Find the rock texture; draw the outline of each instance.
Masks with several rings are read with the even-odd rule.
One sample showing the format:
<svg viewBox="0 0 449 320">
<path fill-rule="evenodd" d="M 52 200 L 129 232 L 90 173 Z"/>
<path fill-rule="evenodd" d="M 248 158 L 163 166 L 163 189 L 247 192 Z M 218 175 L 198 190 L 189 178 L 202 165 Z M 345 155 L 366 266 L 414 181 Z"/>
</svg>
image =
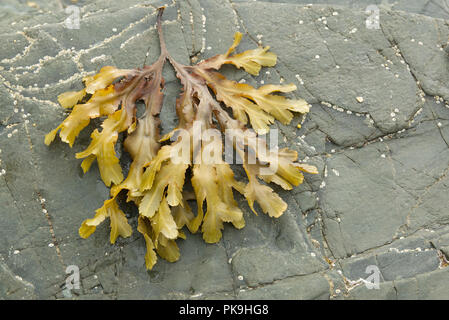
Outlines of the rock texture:
<svg viewBox="0 0 449 320">
<path fill-rule="evenodd" d="M 1 3 L 0 51 L 0 299 L 179 299 L 449 299 L 449 267 L 449 94 L 448 19 L 449 11 L 445 1 L 397 1 L 393 4 L 378 1 L 380 12 L 380 29 L 366 29 L 366 6 L 376 1 L 314 1 L 321 4 L 307 5 L 293 1 L 259 1 L 177 0 L 167 4 L 163 27 L 170 52 L 181 62 L 187 63 L 225 52 L 232 41 L 234 31 L 245 33 L 240 50 L 252 48 L 259 42 L 272 48 L 279 58 L 278 65 L 253 77 L 231 68 L 224 70 L 230 78 L 254 84 L 292 82 L 298 86 L 297 96 L 307 99 L 313 106 L 299 130 L 296 125 L 302 120 L 296 117 L 290 126 L 275 125 L 282 134 L 280 141 L 299 152 L 302 157 L 319 168 L 321 175 L 307 176 L 304 184 L 290 192 L 278 191 L 289 204 L 288 211 L 279 219 L 253 215 L 241 198 L 248 226 L 239 231 L 226 226 L 222 241 L 216 245 L 205 244 L 199 235 L 188 235 L 187 241 L 180 241 L 181 259 L 176 263 L 159 262 L 152 271 L 146 273 L 144 265 L 145 242 L 136 231 L 130 239 L 121 239 L 114 245 L 109 245 L 109 227 L 105 223 L 87 240 L 80 239 L 77 228 L 86 217 L 90 217 L 108 195 L 95 165 L 85 176 L 73 155 L 87 146 L 92 125 L 84 131 L 72 149 L 59 141 L 46 148 L 43 142 L 44 135 L 64 118 L 64 110 L 57 105 L 56 98 L 61 92 L 82 88 L 81 78 L 105 65 L 133 68 L 142 64 L 148 51 L 147 61 L 154 61 L 159 51 L 155 29 L 155 8 L 165 3 L 157 1 L 78 1 L 81 14 L 80 29 L 67 29 L 64 22 L 68 15 L 62 9 L 69 1 L 34 1 L 35 7 L 24 7 L 11 0 Z M 171 69 L 167 68 L 165 76 L 167 84 L 163 113 L 164 132 L 175 126 L 174 102 L 180 87 Z M 66 266 L 80 267 L 81 289 L 65 291 Z M 379 269 L 380 288 L 369 289 L 362 281 L 370 276 L 369 265 Z M 122 204 L 132 223 L 136 227 L 136 208 Z M 120 151 L 125 167 L 129 161 L 127 154 Z"/>
</svg>

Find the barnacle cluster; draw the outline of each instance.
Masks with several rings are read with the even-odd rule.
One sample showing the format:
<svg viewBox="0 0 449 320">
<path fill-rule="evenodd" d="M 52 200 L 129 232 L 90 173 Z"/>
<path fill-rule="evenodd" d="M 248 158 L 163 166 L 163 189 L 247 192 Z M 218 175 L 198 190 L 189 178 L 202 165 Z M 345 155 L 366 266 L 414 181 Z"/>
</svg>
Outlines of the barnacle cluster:
<svg viewBox="0 0 449 320">
<path fill-rule="evenodd" d="M 272 182 L 287 190 L 303 182 L 303 172 L 317 173 L 316 167 L 296 162 L 297 153 L 286 148 L 279 150 L 267 150 L 266 144 L 259 134 L 268 132 L 269 126 L 276 119 L 285 124 L 290 123 L 294 112 L 305 113 L 310 109 L 306 101 L 289 99 L 275 92 L 290 92 L 296 89 L 296 85 L 264 85 L 258 88 L 227 79 L 217 71 L 223 64 L 231 64 L 257 76 L 262 66 L 275 66 L 277 56 L 264 47 L 233 54 L 243 35 L 236 32 L 234 42 L 227 52 L 191 66 L 181 64 L 174 60 L 168 52 L 163 37 L 161 21 L 163 8 L 159 8 L 157 24 L 161 50 L 160 58 L 152 65 L 130 70 L 120 69 L 110 66 L 103 67 L 98 74 L 84 78 L 85 90 L 62 93 L 58 99 L 63 108 L 73 108 L 69 116 L 55 129 L 46 135 L 45 142 L 48 146 L 58 133 L 62 141 L 72 146 L 79 133 L 93 118 L 106 117 L 99 129 L 92 131 L 90 145 L 82 152 L 76 154 L 76 158 L 83 158 L 81 166 L 85 173 L 96 159 L 102 179 L 110 189 L 110 197 L 91 219 L 85 219 L 79 230 L 80 237 L 88 238 L 100 223 L 109 217 L 111 230 L 110 240 L 113 244 L 118 236 L 129 237 L 133 231 L 125 215 L 115 200 L 121 191 L 127 191 L 127 200 L 135 203 L 139 208 L 138 231 L 143 234 L 147 249 L 145 259 L 147 268 L 151 269 L 157 261 L 157 255 L 173 263 L 181 256 L 175 239 L 185 238 L 184 227 L 193 233 L 200 230 L 206 243 L 216 243 L 221 239 L 224 222 L 232 223 L 237 229 L 245 226 L 243 214 L 234 198 L 233 189 L 242 194 L 253 211 L 255 201 L 270 217 L 280 217 L 288 205 L 266 184 Z M 167 61 L 172 65 L 183 86 L 183 90 L 176 102 L 176 111 L 179 121 L 178 126 L 164 137 L 160 137 L 158 116 L 162 109 L 164 81 L 161 70 Z M 228 162 L 223 160 L 223 137 L 231 139 L 233 148 L 240 159 L 248 178 L 247 182 L 237 181 Z M 124 176 L 114 148 L 120 133 L 127 131 L 123 146 L 133 159 L 128 175 Z M 145 112 L 141 117 L 136 117 L 137 101 L 144 101 Z M 196 215 L 191 209 L 188 200 L 196 200 Z M 186 177 L 190 178 L 193 193 L 186 188 Z M 233 117 L 228 113 L 227 107 L 231 108 Z M 254 131 L 246 127 L 249 121 Z"/>
</svg>

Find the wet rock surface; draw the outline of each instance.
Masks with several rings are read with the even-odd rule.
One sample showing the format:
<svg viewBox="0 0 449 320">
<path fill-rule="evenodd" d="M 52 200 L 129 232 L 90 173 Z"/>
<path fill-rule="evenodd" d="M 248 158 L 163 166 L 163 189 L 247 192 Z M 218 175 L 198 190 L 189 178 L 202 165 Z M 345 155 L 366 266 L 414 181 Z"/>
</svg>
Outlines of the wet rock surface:
<svg viewBox="0 0 449 320">
<path fill-rule="evenodd" d="M 9 299 L 309 299 L 448 299 L 449 211 L 449 59 L 447 51 L 449 28 L 446 20 L 449 14 L 445 1 L 396 1 L 393 5 L 378 0 L 380 28 L 367 29 L 365 7 L 377 1 L 307 1 L 310 5 L 296 1 L 242 1 L 178 0 L 167 4 L 163 26 L 168 49 L 176 59 L 183 63 L 204 59 L 227 50 L 237 30 L 245 34 L 239 50 L 251 49 L 258 44 L 269 45 L 279 58 L 276 68 L 265 68 L 257 78 L 231 68 L 223 68 L 228 77 L 252 84 L 290 82 L 297 84 L 296 94 L 314 105 L 298 130 L 299 116 L 289 126 L 273 125 L 280 130 L 280 144 L 297 150 L 302 158 L 318 167 L 320 175 L 306 177 L 305 183 L 289 192 L 277 190 L 290 207 L 278 220 L 251 213 L 244 199 L 238 198 L 247 223 L 241 231 L 226 225 L 221 242 L 215 245 L 205 244 L 198 233 L 179 241 L 182 256 L 176 264 L 160 260 L 152 271 L 147 272 L 144 265 L 145 243 L 137 231 L 130 237 L 109 245 L 109 226 L 105 223 L 86 241 L 78 236 L 78 227 L 85 218 L 90 217 L 109 195 L 95 165 L 84 175 L 74 154 L 87 147 L 94 123 L 84 130 L 72 149 L 58 140 L 48 147 L 43 144 L 44 135 L 62 121 L 66 114 L 57 103 L 57 95 L 65 91 L 82 89 L 82 76 L 98 71 L 104 65 L 132 68 L 142 66 L 147 50 L 149 63 L 159 55 L 158 40 L 155 31 L 155 9 L 165 3 L 156 1 L 78 1 L 81 15 L 80 29 L 68 29 L 63 21 L 68 17 L 63 9 L 70 1 L 35 1 L 32 7 L 11 0 L 0 3 L 4 17 L 0 23 L 0 158 L 0 298 Z M 168 66 L 164 72 L 167 84 L 162 116 L 164 133 L 177 124 L 173 105 L 180 88 L 172 70 Z M 64 290 L 67 276 L 66 267 L 79 266 L 81 282 L 80 289 Z M 134 229 L 137 223 L 137 210 L 132 206 L 121 203 Z M 378 289 L 366 285 L 376 274 L 380 282 Z M 126 153 L 120 150 L 125 168 L 129 163 Z"/>
</svg>

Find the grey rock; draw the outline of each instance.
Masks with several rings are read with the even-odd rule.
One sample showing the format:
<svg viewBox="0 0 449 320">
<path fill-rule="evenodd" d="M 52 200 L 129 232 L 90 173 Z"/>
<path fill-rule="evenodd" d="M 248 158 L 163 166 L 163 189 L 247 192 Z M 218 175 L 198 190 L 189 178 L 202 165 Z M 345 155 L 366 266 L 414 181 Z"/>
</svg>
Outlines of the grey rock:
<svg viewBox="0 0 449 320">
<path fill-rule="evenodd" d="M 431 251 L 424 252 L 412 252 L 395 254 L 393 253 L 387 253 L 376 257 L 379 264 L 379 267 L 385 280 L 392 280 L 412 277 L 419 274 L 435 270 L 439 267 L 440 261 L 435 253 Z"/>
<path fill-rule="evenodd" d="M 395 281 L 395 286 L 397 290 L 398 299 L 410 300 L 411 299 L 417 299 L 424 300 L 422 299 L 437 300 L 445 300 L 449 299 L 447 291 L 443 289 L 447 284 L 447 268 L 442 270 L 438 270 L 430 273 L 423 274 L 411 279 Z"/>
</svg>

